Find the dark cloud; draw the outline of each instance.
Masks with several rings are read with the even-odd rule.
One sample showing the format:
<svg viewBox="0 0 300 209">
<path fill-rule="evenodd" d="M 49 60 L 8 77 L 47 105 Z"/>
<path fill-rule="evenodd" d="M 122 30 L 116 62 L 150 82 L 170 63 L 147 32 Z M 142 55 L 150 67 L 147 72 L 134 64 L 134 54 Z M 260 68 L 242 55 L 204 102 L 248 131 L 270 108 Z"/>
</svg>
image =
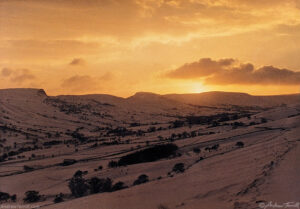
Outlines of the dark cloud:
<svg viewBox="0 0 300 209">
<path fill-rule="evenodd" d="M 234 59 L 223 59 L 216 61 L 212 60 L 209 58 L 203 58 L 198 61 L 199 62 L 187 63 L 177 69 L 172 71 L 168 73 L 168 76 L 172 78 L 178 78 L 189 79 L 203 77 L 216 73 L 231 66 L 235 61 Z"/>
<path fill-rule="evenodd" d="M 74 58 L 69 64 L 69 65 L 74 66 L 85 65 L 86 63 L 86 61 L 84 59 L 80 58 Z"/>
<path fill-rule="evenodd" d="M 205 84 L 220 85 L 229 85 L 233 84 L 250 85 L 300 85 L 300 72 L 298 72 L 286 69 L 282 69 L 271 66 L 264 66 L 257 69 L 250 63 L 246 64 L 240 63 L 232 59 L 225 59 L 214 61 L 208 58 L 204 58 L 197 62 L 186 64 L 168 73 L 167 76 L 171 78 L 186 79 L 192 79 L 199 78 L 203 79 Z"/>
</svg>

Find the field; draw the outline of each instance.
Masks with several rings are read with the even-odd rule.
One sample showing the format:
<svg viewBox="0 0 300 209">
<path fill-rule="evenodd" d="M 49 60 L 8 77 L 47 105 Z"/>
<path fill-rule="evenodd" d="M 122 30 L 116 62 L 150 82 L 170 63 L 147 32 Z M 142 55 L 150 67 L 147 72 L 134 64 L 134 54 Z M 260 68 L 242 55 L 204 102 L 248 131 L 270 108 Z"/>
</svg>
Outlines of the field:
<svg viewBox="0 0 300 209">
<path fill-rule="evenodd" d="M 256 97 L 244 94 L 218 92 L 190 95 L 159 95 L 148 93 L 139 93 L 127 99 L 106 95 L 58 96 L 47 96 L 43 90 L 33 89 L 9 89 L 0 91 L 0 192 L 2 205 L 24 205 L 29 204 L 46 208 L 71 208 L 132 209 L 211 208 L 222 209 L 230 208 L 241 209 L 256 208 L 271 201 L 281 203 L 299 201 L 300 193 L 299 177 L 300 153 L 299 141 L 300 125 L 300 114 L 299 95 L 293 95 L 266 97 Z M 83 186 L 78 194 L 70 191 L 70 184 L 73 180 L 77 186 Z M 25 200 L 27 191 L 36 191 L 35 198 Z M 111 180 L 107 188 L 98 185 L 107 178 Z"/>
</svg>

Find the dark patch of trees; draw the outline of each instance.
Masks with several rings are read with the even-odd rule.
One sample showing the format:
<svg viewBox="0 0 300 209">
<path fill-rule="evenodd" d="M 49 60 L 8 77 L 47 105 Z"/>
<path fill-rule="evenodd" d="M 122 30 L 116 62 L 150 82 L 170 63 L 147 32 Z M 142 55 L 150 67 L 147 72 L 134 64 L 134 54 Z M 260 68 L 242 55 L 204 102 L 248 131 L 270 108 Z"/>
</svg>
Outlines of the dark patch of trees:
<svg viewBox="0 0 300 209">
<path fill-rule="evenodd" d="M 110 192 L 112 187 L 112 180 L 109 178 L 104 179 L 100 179 L 96 177 L 93 177 L 88 181 L 90 193 L 92 194 L 106 192 Z"/>
<path fill-rule="evenodd" d="M 3 202 L 8 202 L 6 201 L 10 200 L 14 202 L 15 202 L 17 197 L 16 194 L 12 195 L 11 195 L 8 193 L 4 192 L 0 192 L 0 203 Z"/>
<path fill-rule="evenodd" d="M 84 196 L 88 194 L 93 194 L 107 192 L 112 192 L 123 189 L 127 188 L 127 186 L 122 182 L 117 182 L 117 183 L 113 185 L 111 179 L 109 178 L 104 178 L 92 177 L 91 179 L 85 180 L 82 175 L 78 174 L 76 175 L 74 174 L 70 181 L 68 185 L 71 192 L 74 197 L 80 197 Z"/>
<path fill-rule="evenodd" d="M 82 176 L 83 175 L 76 176 L 74 175 L 69 182 L 69 184 L 68 185 L 71 192 L 74 197 L 81 197 L 87 194 L 88 190 L 88 185 L 86 181 Z"/>
<path fill-rule="evenodd" d="M 42 196 L 40 195 L 38 191 L 30 190 L 32 191 L 29 191 L 25 192 L 25 196 L 23 200 L 24 202 L 31 203 L 35 202 L 40 201 Z"/>
<path fill-rule="evenodd" d="M 121 157 L 118 163 L 119 166 L 123 166 L 140 163 L 156 161 L 157 160 L 168 157 L 175 154 L 178 149 L 178 147 L 174 144 L 169 143 L 171 144 L 156 145 L 152 147 L 126 155 L 126 156 Z"/>
</svg>

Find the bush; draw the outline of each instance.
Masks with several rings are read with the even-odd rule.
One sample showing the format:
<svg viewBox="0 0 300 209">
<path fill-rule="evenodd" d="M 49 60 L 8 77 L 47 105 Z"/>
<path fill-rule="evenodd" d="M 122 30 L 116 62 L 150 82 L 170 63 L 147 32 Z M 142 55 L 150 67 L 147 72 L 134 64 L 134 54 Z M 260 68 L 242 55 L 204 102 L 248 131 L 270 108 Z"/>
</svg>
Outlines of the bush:
<svg viewBox="0 0 300 209">
<path fill-rule="evenodd" d="M 31 203 L 39 201 L 41 198 L 41 194 L 40 196 L 38 191 L 31 190 L 33 191 L 28 191 L 25 193 L 24 202 Z"/>
<path fill-rule="evenodd" d="M 108 167 L 113 168 L 118 167 L 118 162 L 112 160 L 112 162 L 111 160 L 108 164 Z"/>
<path fill-rule="evenodd" d="M 267 123 L 268 122 L 266 118 L 261 118 L 261 123 Z"/>
<path fill-rule="evenodd" d="M 76 177 L 82 177 L 83 173 L 81 170 L 77 170 L 74 174 L 73 176 Z"/>
<path fill-rule="evenodd" d="M 112 180 L 110 178 L 102 179 L 96 178 L 98 177 L 94 177 L 90 179 L 89 182 L 90 193 L 92 194 L 104 192 L 110 192 L 112 188 Z"/>
<path fill-rule="evenodd" d="M 62 166 L 68 166 L 76 163 L 77 161 L 74 159 L 64 159 L 62 163 L 59 164 Z"/>
<path fill-rule="evenodd" d="M 118 165 L 121 166 L 129 165 L 134 164 L 146 162 L 150 162 L 158 160 L 162 158 L 165 158 L 175 154 L 178 147 L 174 144 L 164 144 L 162 145 L 156 145 L 152 147 L 144 149 L 145 150 L 138 151 L 134 153 L 129 154 L 120 158 L 119 162 L 118 160 Z"/>
<path fill-rule="evenodd" d="M 157 206 L 157 209 L 170 209 L 165 205 L 161 204 Z"/>
<path fill-rule="evenodd" d="M 185 171 L 184 164 L 182 163 L 178 163 L 176 164 L 175 164 L 172 170 L 173 171 L 177 173 L 183 173 Z"/>
<path fill-rule="evenodd" d="M 128 188 L 124 183 L 119 181 L 118 183 L 117 181 L 117 183 L 113 185 L 112 190 L 113 191 L 121 190 L 127 188 Z"/>
<path fill-rule="evenodd" d="M 57 194 L 55 198 L 53 201 L 55 203 L 59 203 L 65 201 L 63 199 L 63 195 L 61 192 L 58 196 Z"/>
<path fill-rule="evenodd" d="M 137 180 L 134 181 L 133 185 L 137 185 L 145 183 L 149 181 L 148 176 L 144 174 L 143 174 L 139 176 Z"/>
<path fill-rule="evenodd" d="M 26 165 L 23 166 L 24 171 L 30 171 L 34 170 L 34 168 Z"/>
<path fill-rule="evenodd" d="M 244 147 L 244 143 L 240 141 L 239 140 L 236 144 L 236 146 L 241 147 L 239 148 Z"/>
<path fill-rule="evenodd" d="M 198 154 L 199 153 L 202 151 L 198 148 L 193 148 L 193 152 Z"/>
<path fill-rule="evenodd" d="M 88 190 L 88 185 L 86 183 L 85 179 L 80 176 L 73 176 L 69 182 L 69 184 L 68 185 L 71 192 L 74 197 L 80 197 L 85 196 Z"/>
<path fill-rule="evenodd" d="M 0 192 L 0 202 L 3 201 L 8 201 L 6 200 L 10 199 L 10 197 L 9 193 L 4 192 Z"/>
<path fill-rule="evenodd" d="M 11 201 L 16 202 L 17 198 L 16 194 L 15 194 L 10 197 L 11 199 Z"/>
</svg>

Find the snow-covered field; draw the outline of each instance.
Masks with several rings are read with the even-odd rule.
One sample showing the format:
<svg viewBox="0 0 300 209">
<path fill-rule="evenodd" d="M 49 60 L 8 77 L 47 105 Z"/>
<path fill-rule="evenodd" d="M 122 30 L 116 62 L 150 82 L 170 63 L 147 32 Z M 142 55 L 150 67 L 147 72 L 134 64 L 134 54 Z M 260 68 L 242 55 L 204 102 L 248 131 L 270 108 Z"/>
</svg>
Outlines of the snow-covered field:
<svg viewBox="0 0 300 209">
<path fill-rule="evenodd" d="M 159 95 L 148 93 L 139 93 L 127 99 L 106 95 L 58 96 L 47 96 L 43 90 L 33 89 L 8 89 L 0 91 L 0 191 L 11 195 L 16 194 L 16 201 L 1 199 L 1 206 L 25 206 L 29 204 L 46 208 L 79 209 L 91 208 L 104 209 L 167 209 L 176 208 L 197 209 L 256 208 L 271 201 L 279 203 L 300 202 L 300 172 L 299 168 L 300 144 L 300 95 L 264 97 L 256 97 L 245 94 L 216 92 L 192 95 Z M 70 180 L 78 169 L 83 171 L 82 179 L 86 182 L 93 177 L 110 178 L 113 185 L 118 182 L 123 182 L 127 187 L 121 190 L 92 194 L 88 190 L 83 197 L 76 198 L 72 195 L 68 186 Z M 108 166 L 110 161 L 117 161 L 126 155 L 155 146 L 171 143 L 179 148 L 171 155 L 153 161 L 113 167 Z M 26 192 L 31 190 L 38 191 L 41 198 L 36 202 L 30 203 L 22 201 Z M 137 185 L 132 184 L 142 174 L 147 175 L 149 182 Z M 76 160 L 70 165 L 61 165 L 66 158 Z M 173 171 L 173 166 L 180 163 L 184 167 L 179 171 Z M 63 202 L 54 203 L 54 199 L 61 193 Z"/>
</svg>

